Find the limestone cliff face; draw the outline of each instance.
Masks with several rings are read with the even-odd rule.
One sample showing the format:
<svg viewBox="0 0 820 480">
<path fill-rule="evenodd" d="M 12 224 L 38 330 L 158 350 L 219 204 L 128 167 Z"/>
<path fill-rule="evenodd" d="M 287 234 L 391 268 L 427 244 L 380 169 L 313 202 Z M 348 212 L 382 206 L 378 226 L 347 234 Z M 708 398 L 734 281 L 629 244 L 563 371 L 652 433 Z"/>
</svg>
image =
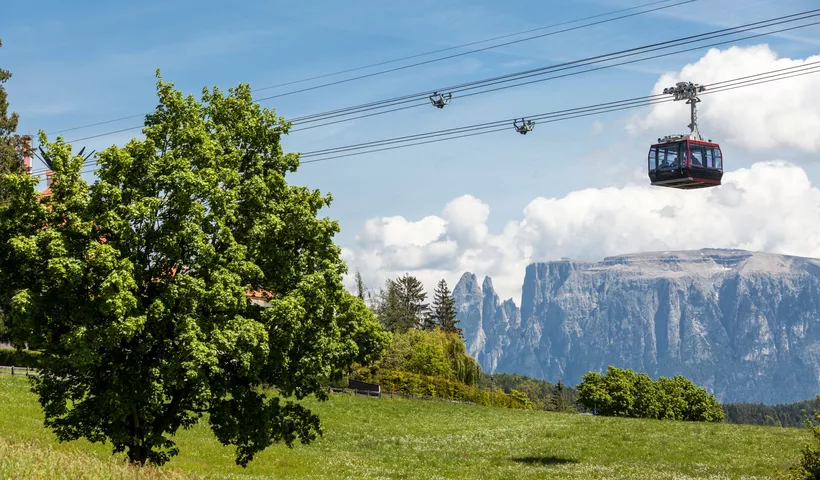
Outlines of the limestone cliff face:
<svg viewBox="0 0 820 480">
<path fill-rule="evenodd" d="M 492 281 L 487 277 L 480 288 L 474 274 L 464 273 L 453 293 L 468 349 L 485 371 L 517 373 L 575 385 L 588 370 L 604 370 L 609 365 L 645 372 L 653 377 L 683 375 L 708 388 L 723 402 L 748 402 L 779 403 L 810 399 L 820 392 L 820 260 L 734 250 L 707 249 L 696 251 L 650 253 L 609 257 L 600 262 L 560 261 L 530 265 L 525 272 L 520 311 L 511 300 L 501 302 L 492 287 Z"/>
</svg>

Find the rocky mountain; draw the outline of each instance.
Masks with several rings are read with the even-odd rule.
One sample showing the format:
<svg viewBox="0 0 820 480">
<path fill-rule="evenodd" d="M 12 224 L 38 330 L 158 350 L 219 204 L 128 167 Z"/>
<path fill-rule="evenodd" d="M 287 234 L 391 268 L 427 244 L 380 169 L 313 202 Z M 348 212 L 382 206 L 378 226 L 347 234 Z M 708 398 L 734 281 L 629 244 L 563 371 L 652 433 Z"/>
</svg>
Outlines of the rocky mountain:
<svg viewBox="0 0 820 480">
<path fill-rule="evenodd" d="M 529 265 L 526 270 L 520 308 L 511 300 L 501 301 L 487 277 L 480 286 L 475 274 L 465 272 L 453 291 L 468 350 L 487 372 L 518 373 L 554 382 L 561 378 L 566 384 L 577 384 L 588 370 L 604 370 L 610 365 L 648 373 L 650 377 L 684 375 L 715 394 L 720 402 L 783 403 L 812 399 L 820 390 L 820 260 L 738 250 L 708 249 L 693 251 L 661 252 L 614 256 L 597 262 L 563 260 Z"/>
</svg>

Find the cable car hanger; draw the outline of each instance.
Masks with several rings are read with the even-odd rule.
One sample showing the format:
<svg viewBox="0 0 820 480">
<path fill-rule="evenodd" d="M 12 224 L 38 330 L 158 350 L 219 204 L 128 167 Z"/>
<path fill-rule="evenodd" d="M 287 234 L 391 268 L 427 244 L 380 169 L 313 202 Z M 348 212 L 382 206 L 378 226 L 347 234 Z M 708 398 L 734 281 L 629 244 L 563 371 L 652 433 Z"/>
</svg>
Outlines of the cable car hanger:
<svg viewBox="0 0 820 480">
<path fill-rule="evenodd" d="M 723 174 L 723 157 L 719 144 L 703 140 L 698 128 L 697 104 L 702 101 L 697 95 L 706 90 L 705 86 L 690 82 L 679 82 L 673 87 L 665 88 L 662 94 L 674 96 L 674 101 L 686 100 L 690 107 L 689 134 L 672 134 L 658 139 L 658 143 L 650 147 L 648 159 L 649 176 L 651 185 L 681 189 L 696 189 L 720 186 Z"/>
<path fill-rule="evenodd" d="M 695 140 L 703 141 L 703 139 L 700 134 L 697 122 L 697 104 L 702 101 L 697 95 L 707 89 L 704 86 L 690 82 L 678 82 L 674 87 L 664 88 L 663 94 L 673 95 L 675 101 L 686 100 L 686 104 L 689 104 L 691 108 L 691 123 L 687 126 L 690 130 L 689 138 Z"/>
<path fill-rule="evenodd" d="M 514 120 L 514 127 L 518 133 L 524 135 L 533 130 L 534 126 L 534 122 L 531 120 L 527 121 L 523 118 L 521 118 L 521 125 L 518 124 L 518 120 Z"/>
<path fill-rule="evenodd" d="M 435 92 L 429 97 L 432 104 L 433 105 L 438 108 L 441 109 L 451 101 L 452 95 L 451 93 L 443 94 L 437 93 L 439 92 Z"/>
</svg>

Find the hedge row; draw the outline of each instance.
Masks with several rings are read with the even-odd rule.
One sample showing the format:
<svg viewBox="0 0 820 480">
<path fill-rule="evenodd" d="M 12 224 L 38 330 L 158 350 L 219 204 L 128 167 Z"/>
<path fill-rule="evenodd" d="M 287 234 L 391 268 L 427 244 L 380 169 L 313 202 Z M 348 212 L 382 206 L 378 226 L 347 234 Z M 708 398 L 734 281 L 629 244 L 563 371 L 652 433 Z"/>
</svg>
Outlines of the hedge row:
<svg viewBox="0 0 820 480">
<path fill-rule="evenodd" d="M 505 393 L 500 389 L 494 390 L 491 401 L 490 391 L 481 389 L 446 379 L 393 370 L 380 370 L 376 373 L 364 368 L 358 371 L 358 377 L 364 381 L 379 384 L 385 390 L 419 396 L 426 395 L 451 400 L 470 402 L 487 406 L 491 405 L 506 408 L 531 409 L 533 404 L 525 396 L 518 391 L 515 397 Z"/>
<path fill-rule="evenodd" d="M 605 375 L 592 371 L 584 375 L 582 383 L 578 386 L 579 400 L 586 408 L 596 410 L 599 415 L 626 417 L 677 420 L 682 421 L 721 422 L 724 418 L 724 412 L 713 394 L 682 376 L 670 378 L 661 377 L 653 381 L 647 374 L 609 366 Z"/>
<path fill-rule="evenodd" d="M 0 365 L 5 366 L 40 368 L 39 358 L 40 354 L 39 352 L 30 350 L 18 350 L 11 348 L 0 348 Z"/>
</svg>

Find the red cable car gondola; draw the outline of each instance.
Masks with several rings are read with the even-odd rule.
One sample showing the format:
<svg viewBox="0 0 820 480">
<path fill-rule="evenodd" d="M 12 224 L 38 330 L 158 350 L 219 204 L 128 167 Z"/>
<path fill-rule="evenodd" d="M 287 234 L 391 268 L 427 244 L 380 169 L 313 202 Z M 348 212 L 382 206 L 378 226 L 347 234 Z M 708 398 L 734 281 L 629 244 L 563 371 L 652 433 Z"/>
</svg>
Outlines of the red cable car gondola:
<svg viewBox="0 0 820 480">
<path fill-rule="evenodd" d="M 703 140 L 698 131 L 696 104 L 701 101 L 696 94 L 703 91 L 704 87 L 688 82 L 680 82 L 674 87 L 665 89 L 664 94 L 673 94 L 676 101 L 686 99 L 691 106 L 691 116 L 690 133 L 685 135 L 672 135 L 659 139 L 657 144 L 651 145 L 648 156 L 648 172 L 651 185 L 683 189 L 693 189 L 720 186 L 723 174 L 723 157 L 719 144 Z"/>
<path fill-rule="evenodd" d="M 650 147 L 648 162 L 648 172 L 652 185 L 684 189 L 706 188 L 721 185 L 723 170 L 722 154 L 719 144 L 690 138 L 689 136 L 677 135 L 659 139 L 659 143 Z"/>
</svg>

